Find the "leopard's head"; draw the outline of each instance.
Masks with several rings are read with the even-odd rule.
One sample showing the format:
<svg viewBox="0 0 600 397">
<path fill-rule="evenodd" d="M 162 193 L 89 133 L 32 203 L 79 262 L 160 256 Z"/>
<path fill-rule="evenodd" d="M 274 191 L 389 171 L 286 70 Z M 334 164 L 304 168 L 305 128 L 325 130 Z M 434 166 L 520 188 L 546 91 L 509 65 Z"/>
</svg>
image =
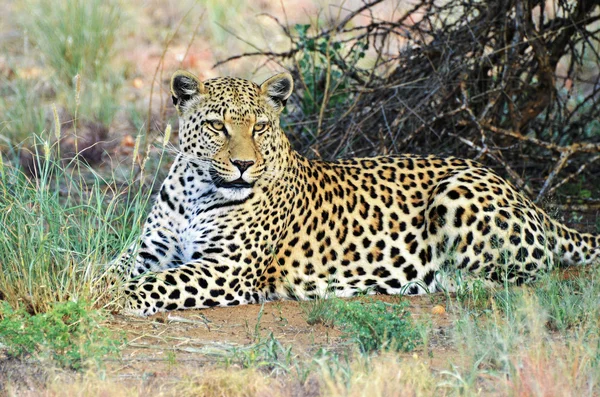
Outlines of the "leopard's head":
<svg viewBox="0 0 600 397">
<path fill-rule="evenodd" d="M 217 191 L 227 198 L 234 200 L 245 199 L 250 195 L 255 184 L 263 178 L 273 177 L 287 159 L 290 144 L 279 126 L 279 117 L 293 89 L 293 78 L 287 73 L 278 74 L 268 79 L 260 85 L 244 79 L 225 77 L 201 81 L 193 74 L 183 71 L 176 71 L 171 80 L 172 99 L 180 117 L 179 138 L 180 150 L 192 161 L 199 163 L 203 169 L 208 172 Z"/>
</svg>

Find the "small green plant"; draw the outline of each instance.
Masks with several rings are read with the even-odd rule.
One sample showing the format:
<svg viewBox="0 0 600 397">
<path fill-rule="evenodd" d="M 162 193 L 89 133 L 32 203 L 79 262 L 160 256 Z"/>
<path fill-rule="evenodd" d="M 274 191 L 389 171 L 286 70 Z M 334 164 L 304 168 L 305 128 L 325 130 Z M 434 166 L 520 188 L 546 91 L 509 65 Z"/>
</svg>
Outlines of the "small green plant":
<svg viewBox="0 0 600 397">
<path fill-rule="evenodd" d="M 256 342 L 261 340 L 260 324 L 261 324 L 262 317 L 264 313 L 264 304 L 263 302 L 260 309 L 258 314 L 256 322 L 252 330 L 247 320 L 245 321 L 245 325 L 246 333 L 247 337 Z"/>
<path fill-rule="evenodd" d="M 284 346 L 271 332 L 268 337 L 260 339 L 249 346 L 232 348 L 225 358 L 225 365 L 228 367 L 235 364 L 243 368 L 254 368 L 265 369 L 276 374 L 288 373 L 294 368 L 302 372 L 297 366 L 301 364 L 292 350 L 292 346 Z"/>
<path fill-rule="evenodd" d="M 335 325 L 341 327 L 347 337 L 357 342 L 362 352 L 381 351 L 411 351 L 421 343 L 421 334 L 410 318 L 410 313 L 407 309 L 408 302 L 401 300 L 397 303 L 389 303 L 373 300 L 368 298 L 366 300 L 352 301 L 335 299 Z"/>
<path fill-rule="evenodd" d="M 277 314 L 273 314 L 277 322 L 282 326 L 287 326 L 289 322 L 288 322 L 287 318 L 284 317 L 282 306 L 280 301 L 277 301 L 273 303 L 273 307 L 275 308 L 278 313 Z"/>
<path fill-rule="evenodd" d="M 324 98 L 330 108 L 345 104 L 348 98 L 349 80 L 339 65 L 355 66 L 361 59 L 365 58 L 365 52 L 368 48 L 368 42 L 359 40 L 350 47 L 340 39 L 335 40 L 328 36 L 316 38 L 312 37 L 308 34 L 311 25 L 305 24 L 298 24 L 294 26 L 298 36 L 298 45 L 302 50 L 297 61 L 302 80 L 307 91 L 302 98 L 302 106 L 305 113 L 310 114 L 318 113 Z M 330 81 L 330 91 L 323 91 L 325 79 Z"/>
<path fill-rule="evenodd" d="M 570 196 L 577 202 L 577 199 L 585 200 L 597 197 L 600 193 L 600 186 L 599 186 L 583 174 L 577 178 L 572 179 L 571 181 L 562 185 L 558 191 L 563 194 Z M 580 218 L 578 219 L 574 216 L 572 220 L 574 222 L 580 223 L 584 221 L 582 213 L 575 212 Z"/>
<path fill-rule="evenodd" d="M 172 351 L 168 351 L 166 355 L 166 360 L 169 367 L 170 368 L 174 367 L 177 363 L 177 357 L 175 351 L 171 350 Z"/>
<path fill-rule="evenodd" d="M 369 46 L 368 41 L 358 40 L 350 44 L 341 39 L 330 36 L 314 37 L 309 34 L 310 24 L 296 24 L 295 29 L 297 36 L 298 55 L 296 60 L 300 81 L 300 107 L 303 114 L 312 120 L 316 119 L 316 128 L 305 127 L 305 132 L 311 141 L 315 141 L 319 134 L 325 117 L 335 117 L 335 113 L 347 105 L 352 95 L 350 90 L 351 80 L 347 74 L 348 69 L 358 70 L 355 66 L 363 59 Z"/>
<path fill-rule="evenodd" d="M 7 348 L 10 355 L 18 357 L 26 355 L 32 355 L 42 359 L 50 359 L 62 367 L 78 370 L 82 369 L 91 362 L 99 365 L 102 357 L 108 354 L 117 354 L 123 340 L 113 336 L 107 329 L 101 326 L 102 316 L 97 312 L 89 309 L 87 304 L 80 302 L 68 302 L 55 304 L 51 310 L 42 314 L 31 315 L 22 308 L 15 310 L 6 302 L 1 302 L 0 309 L 0 339 Z"/>
<path fill-rule="evenodd" d="M 489 309 L 491 304 L 491 299 L 494 293 L 493 289 L 486 288 L 482 280 L 474 278 L 466 279 L 461 277 L 457 277 L 456 300 L 463 308 L 470 310 L 480 311 Z"/>
<path fill-rule="evenodd" d="M 300 306 L 303 312 L 304 318 L 309 325 L 322 324 L 325 326 L 333 326 L 335 317 L 336 309 L 335 299 L 329 299 L 326 297 L 317 297 L 317 298 L 300 302 Z"/>
<path fill-rule="evenodd" d="M 388 303 L 374 300 L 366 295 L 360 300 L 349 301 L 335 297 L 331 298 L 325 296 L 301 302 L 300 306 L 303 310 L 306 321 L 309 325 L 319 324 L 338 327 L 342 329 L 346 337 L 356 342 L 362 352 L 381 351 L 410 351 L 422 342 L 422 333 L 415 324 L 411 321 L 410 314 L 406 309 L 408 303 L 400 298 L 398 303 Z"/>
</svg>

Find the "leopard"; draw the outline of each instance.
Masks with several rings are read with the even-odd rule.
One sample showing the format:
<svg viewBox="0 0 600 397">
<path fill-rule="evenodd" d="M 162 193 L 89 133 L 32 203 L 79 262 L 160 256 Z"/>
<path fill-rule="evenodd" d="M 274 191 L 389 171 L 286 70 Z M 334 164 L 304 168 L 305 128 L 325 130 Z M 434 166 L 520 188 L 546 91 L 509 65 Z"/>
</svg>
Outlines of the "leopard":
<svg viewBox="0 0 600 397">
<path fill-rule="evenodd" d="M 190 72 L 175 71 L 170 82 L 170 93 L 179 118 L 179 145 L 170 169 L 155 198 L 136 247 L 124 269 L 125 313 L 140 316 L 183 309 L 198 309 L 260 303 L 280 299 L 305 300 L 323 297 L 351 297 L 361 294 L 389 294 L 416 295 L 457 289 L 456 273 L 491 287 L 531 283 L 558 265 L 580 265 L 594 263 L 600 255 L 600 235 L 578 232 L 555 220 L 495 171 L 473 160 L 433 155 L 406 154 L 327 161 L 306 158 L 293 149 L 279 121 L 295 84 L 287 71 L 270 77 L 260 85 L 242 78 L 224 77 L 201 80 Z"/>
</svg>

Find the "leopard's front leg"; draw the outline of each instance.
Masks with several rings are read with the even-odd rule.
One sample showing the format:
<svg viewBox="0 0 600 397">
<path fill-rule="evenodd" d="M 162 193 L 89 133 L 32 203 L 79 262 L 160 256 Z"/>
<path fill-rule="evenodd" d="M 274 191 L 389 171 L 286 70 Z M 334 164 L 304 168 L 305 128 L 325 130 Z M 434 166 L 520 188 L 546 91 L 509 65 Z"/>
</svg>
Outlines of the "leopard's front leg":
<svg viewBox="0 0 600 397">
<path fill-rule="evenodd" d="M 201 260 L 184 264 L 177 268 L 156 272 L 147 273 L 140 277 L 129 281 L 125 290 L 127 297 L 125 308 L 126 314 L 145 316 L 151 315 L 160 311 L 168 311 L 180 309 L 206 308 L 218 306 L 233 306 L 242 304 L 257 303 L 264 300 L 264 294 L 255 289 L 256 279 L 252 277 L 251 268 L 228 264 L 216 263 L 211 259 Z"/>
<path fill-rule="evenodd" d="M 210 180 L 206 177 L 199 164 L 190 161 L 181 154 L 175 160 L 167 177 L 163 183 L 155 202 L 146 220 L 139 244 L 129 254 L 135 258 L 128 268 L 127 278 L 139 276 L 147 272 L 157 272 L 180 266 L 188 260 L 182 251 L 183 245 L 181 241 L 181 236 L 190 222 L 194 213 L 194 204 L 199 197 L 211 189 Z"/>
</svg>

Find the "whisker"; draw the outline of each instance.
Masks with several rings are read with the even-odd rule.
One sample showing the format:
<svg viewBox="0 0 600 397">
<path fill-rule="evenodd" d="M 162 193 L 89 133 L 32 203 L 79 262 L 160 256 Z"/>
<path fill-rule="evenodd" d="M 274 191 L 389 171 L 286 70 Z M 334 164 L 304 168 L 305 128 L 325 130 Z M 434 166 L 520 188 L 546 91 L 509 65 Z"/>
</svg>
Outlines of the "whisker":
<svg viewBox="0 0 600 397">
<path fill-rule="evenodd" d="M 200 157 L 183 152 L 183 151 L 171 143 L 168 143 L 165 147 L 166 151 L 171 154 L 176 155 L 180 155 L 186 159 L 186 160 L 202 162 L 212 162 L 212 159 L 208 157 Z"/>
</svg>

